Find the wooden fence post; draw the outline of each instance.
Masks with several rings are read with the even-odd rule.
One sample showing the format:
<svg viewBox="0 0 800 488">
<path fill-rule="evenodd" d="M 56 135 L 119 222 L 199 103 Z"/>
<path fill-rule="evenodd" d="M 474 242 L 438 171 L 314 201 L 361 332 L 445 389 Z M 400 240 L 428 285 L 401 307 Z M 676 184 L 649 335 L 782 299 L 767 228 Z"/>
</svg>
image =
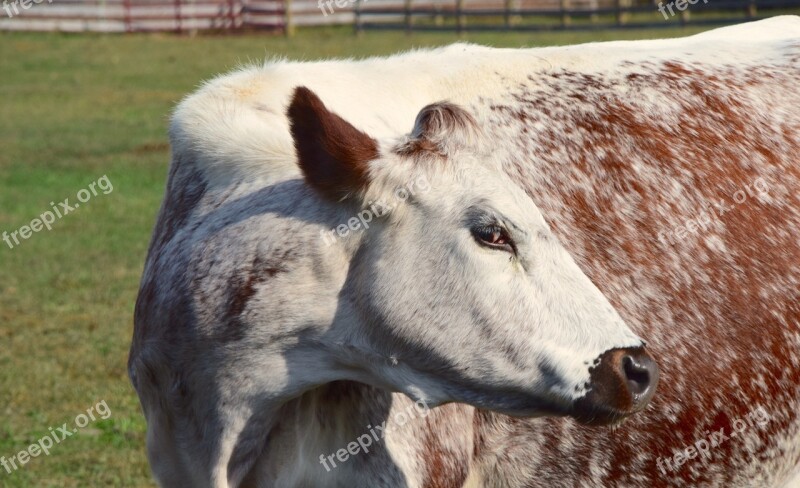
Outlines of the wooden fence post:
<svg viewBox="0 0 800 488">
<path fill-rule="evenodd" d="M 123 0 L 124 20 L 125 32 L 132 32 L 131 6 L 130 0 Z"/>
<path fill-rule="evenodd" d="M 180 34 L 182 33 L 182 28 L 181 5 L 181 0 L 174 0 L 174 1 L 176 28 L 177 33 Z"/>
<path fill-rule="evenodd" d="M 463 11 L 464 7 L 465 0 L 456 0 L 457 25 L 457 30 L 460 36 L 464 33 L 466 26 L 466 18 Z"/>
<path fill-rule="evenodd" d="M 284 15 L 284 29 L 286 37 L 292 37 L 294 34 L 294 24 L 292 8 L 292 0 L 284 0 L 284 6 L 285 10 Z"/>
<path fill-rule="evenodd" d="M 564 28 L 568 27 L 571 23 L 571 16 L 568 12 L 571 7 L 571 3 L 570 0 L 560 0 L 560 6 L 562 14 L 561 21 Z"/>
<path fill-rule="evenodd" d="M 617 6 L 616 4 L 617 14 L 617 25 L 622 26 L 627 23 L 629 14 L 622 10 L 631 4 L 629 0 L 617 0 Z"/>
<path fill-rule="evenodd" d="M 354 20 L 355 24 L 354 25 L 354 29 L 356 36 L 361 37 L 363 34 L 363 30 L 361 14 L 361 0 L 356 0 L 355 5 Z"/>
<path fill-rule="evenodd" d="M 505 0 L 505 20 L 506 28 L 510 28 L 522 21 L 522 17 L 519 13 L 520 5 L 518 0 Z"/>
<path fill-rule="evenodd" d="M 757 9 L 756 0 L 750 0 L 750 1 L 747 8 L 747 16 L 750 18 L 754 18 L 757 14 Z"/>
<path fill-rule="evenodd" d="M 413 28 L 412 3 L 413 0 L 404 0 L 405 16 L 405 29 L 406 35 L 411 35 Z"/>
</svg>

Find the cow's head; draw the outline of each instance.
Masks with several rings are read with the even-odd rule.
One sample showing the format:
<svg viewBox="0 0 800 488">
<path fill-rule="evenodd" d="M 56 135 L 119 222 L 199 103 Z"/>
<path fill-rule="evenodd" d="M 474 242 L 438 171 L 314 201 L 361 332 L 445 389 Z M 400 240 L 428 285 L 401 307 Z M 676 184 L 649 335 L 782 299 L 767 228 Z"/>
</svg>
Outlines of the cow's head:
<svg viewBox="0 0 800 488">
<path fill-rule="evenodd" d="M 613 423 L 645 407 L 655 391 L 658 367 L 601 292 L 580 269 L 553 234 L 536 205 L 491 159 L 491 141 L 482 141 L 477 121 L 461 108 L 442 102 L 422 109 L 411 134 L 401 141 L 380 143 L 329 111 L 312 91 L 298 87 L 288 111 L 294 143 L 306 182 L 325 200 L 341 209 L 342 222 L 326 222 L 319 244 L 330 252 L 349 256 L 349 272 L 340 296 L 348 309 L 346 332 L 338 334 L 347 352 L 341 359 L 358 379 L 399 391 L 433 404 L 455 401 L 519 416 L 569 415 L 591 424 Z"/>
</svg>

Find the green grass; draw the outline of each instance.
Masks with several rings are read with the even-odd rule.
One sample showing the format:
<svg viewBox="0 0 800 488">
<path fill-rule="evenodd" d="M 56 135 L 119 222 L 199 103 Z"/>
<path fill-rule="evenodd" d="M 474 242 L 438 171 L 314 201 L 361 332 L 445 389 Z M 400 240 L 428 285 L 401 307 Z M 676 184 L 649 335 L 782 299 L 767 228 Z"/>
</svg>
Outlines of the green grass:
<svg viewBox="0 0 800 488">
<path fill-rule="evenodd" d="M 0 467 L 0 487 L 152 486 L 144 453 L 145 424 L 126 374 L 126 360 L 132 328 L 132 311 L 148 240 L 163 191 L 168 162 L 167 121 L 172 107 L 203 80 L 245 63 L 278 55 L 298 59 L 385 54 L 414 47 L 447 44 L 457 39 L 451 34 L 369 33 L 358 39 L 345 28 L 320 30 L 301 30 L 294 39 L 262 35 L 187 38 L 168 35 L 103 36 L 99 35 L 0 34 L 0 231 L 13 232 L 50 208 L 49 201 L 74 200 L 77 192 L 106 174 L 113 184 L 113 193 L 98 196 L 55 223 L 51 231 L 41 231 L 11 250 L 0 240 L 0 455 L 9 458 L 55 428 L 105 399 L 113 414 L 108 420 L 96 422 L 52 448 L 50 456 L 34 458 L 10 476 Z M 701 29 L 521 34 L 470 34 L 466 40 L 500 46 L 537 46 L 602 40 L 681 36 Z"/>
</svg>

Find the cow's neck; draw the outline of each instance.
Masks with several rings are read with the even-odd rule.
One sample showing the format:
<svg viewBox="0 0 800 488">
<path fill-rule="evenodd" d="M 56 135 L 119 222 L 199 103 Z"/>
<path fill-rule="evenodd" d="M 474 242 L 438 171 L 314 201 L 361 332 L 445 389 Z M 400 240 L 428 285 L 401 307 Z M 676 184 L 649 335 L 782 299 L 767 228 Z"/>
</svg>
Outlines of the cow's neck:
<svg viewBox="0 0 800 488">
<path fill-rule="evenodd" d="M 467 479 L 474 454 L 474 408 L 462 405 L 447 405 L 429 410 L 401 395 L 350 381 L 337 381 L 308 392 L 286 403 L 280 408 L 265 451 L 254 468 L 249 479 L 267 480 L 276 486 L 313 486 L 321 488 L 339 486 L 461 486 Z"/>
</svg>

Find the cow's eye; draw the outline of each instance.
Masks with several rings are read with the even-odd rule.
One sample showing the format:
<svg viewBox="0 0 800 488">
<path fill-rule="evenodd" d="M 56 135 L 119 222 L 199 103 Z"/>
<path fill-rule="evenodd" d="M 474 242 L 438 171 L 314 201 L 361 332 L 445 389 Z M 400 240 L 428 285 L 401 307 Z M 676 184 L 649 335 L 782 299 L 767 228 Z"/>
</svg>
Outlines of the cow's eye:
<svg viewBox="0 0 800 488">
<path fill-rule="evenodd" d="M 507 230 L 499 225 L 482 225 L 471 229 L 473 236 L 479 244 L 494 249 L 506 251 L 512 253 L 516 253 L 516 248 L 514 243 L 510 237 Z"/>
</svg>

